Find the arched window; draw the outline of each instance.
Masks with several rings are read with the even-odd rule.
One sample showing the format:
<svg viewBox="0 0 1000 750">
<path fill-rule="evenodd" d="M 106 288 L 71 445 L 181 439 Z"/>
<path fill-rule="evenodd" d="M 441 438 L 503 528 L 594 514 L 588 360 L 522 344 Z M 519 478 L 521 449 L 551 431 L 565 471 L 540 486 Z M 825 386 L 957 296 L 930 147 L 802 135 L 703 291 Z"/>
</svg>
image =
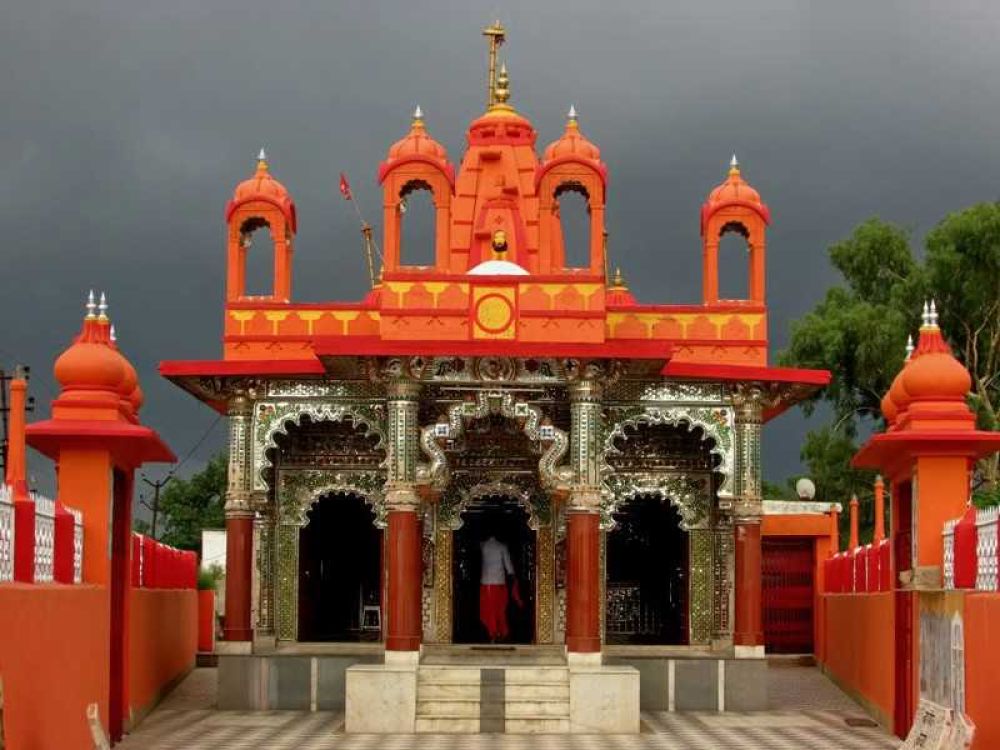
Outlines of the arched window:
<svg viewBox="0 0 1000 750">
<path fill-rule="evenodd" d="M 430 185 L 422 181 L 415 181 L 406 185 L 401 194 L 400 213 L 400 266 L 434 266 L 436 262 L 436 210 Z"/>
<path fill-rule="evenodd" d="M 564 252 L 563 267 L 568 268 L 588 268 L 590 264 L 590 225 L 589 198 L 583 187 L 575 184 L 567 184 L 559 188 L 556 192 L 560 233 Z"/>
<path fill-rule="evenodd" d="M 240 236 L 243 258 L 245 282 L 243 288 L 243 296 L 269 296 L 273 295 L 274 277 L 274 244 L 270 225 L 263 218 L 253 218 L 246 221 L 241 227 Z"/>
<path fill-rule="evenodd" d="M 723 227 L 720 234 L 718 256 L 719 282 L 719 300 L 750 300 L 749 277 L 750 256 L 747 229 L 740 223 L 730 223 Z"/>
</svg>

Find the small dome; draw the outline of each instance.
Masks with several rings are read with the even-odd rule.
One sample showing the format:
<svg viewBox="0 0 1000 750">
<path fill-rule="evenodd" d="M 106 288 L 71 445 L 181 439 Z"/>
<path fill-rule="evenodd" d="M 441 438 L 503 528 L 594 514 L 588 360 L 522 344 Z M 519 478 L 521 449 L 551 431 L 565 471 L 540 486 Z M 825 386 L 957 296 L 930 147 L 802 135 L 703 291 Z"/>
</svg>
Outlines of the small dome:
<svg viewBox="0 0 1000 750">
<path fill-rule="evenodd" d="M 890 395 L 888 390 L 880 403 L 881 412 L 889 425 L 893 424 L 898 416 L 898 411 Z"/>
<path fill-rule="evenodd" d="M 421 109 L 417 106 L 409 133 L 403 138 L 394 143 L 389 149 L 386 161 L 391 163 L 396 160 L 416 156 L 447 163 L 447 153 L 444 147 L 427 133 L 424 123 Z"/>
<path fill-rule="evenodd" d="M 971 388 L 971 377 L 967 369 L 955 358 L 941 335 L 940 329 L 935 324 L 921 328 L 919 341 L 910 365 L 901 374 L 903 384 L 912 401 L 963 401 Z"/>
<path fill-rule="evenodd" d="M 88 313 L 80 333 L 73 342 L 57 359 L 54 365 L 54 375 L 64 391 L 81 390 L 95 390 L 119 393 L 128 377 L 127 362 L 111 345 L 109 319 L 102 313 L 99 318 L 95 313 L 92 294 L 88 306 Z"/>
<path fill-rule="evenodd" d="M 262 148 L 258 156 L 257 168 L 253 176 L 237 185 L 232 198 L 227 206 L 226 215 L 227 222 L 234 211 L 241 205 L 252 202 L 259 201 L 271 203 L 281 211 L 294 232 L 296 228 L 296 209 L 290 194 L 286 187 L 271 175 L 265 152 Z"/>
<path fill-rule="evenodd" d="M 122 400 L 130 406 L 134 414 L 137 414 L 144 401 L 144 395 L 140 386 L 137 373 L 134 366 L 121 352 L 117 345 L 114 326 L 111 326 L 110 337 L 110 344 L 114 351 L 121 356 L 124 366 L 125 375 L 119 387 L 118 392 Z"/>
<path fill-rule="evenodd" d="M 730 169 L 726 180 L 711 191 L 703 205 L 703 223 L 713 214 L 720 209 L 727 206 L 745 206 L 757 212 L 766 223 L 770 223 L 770 214 L 758 191 L 751 186 L 742 178 L 738 162 L 734 154 L 730 163 Z"/>
<path fill-rule="evenodd" d="M 563 135 L 546 148 L 543 155 L 543 161 L 549 161 L 557 159 L 574 157 L 580 159 L 600 162 L 600 149 L 585 137 L 579 129 L 575 108 L 571 107 Z"/>
<path fill-rule="evenodd" d="M 606 306 L 632 306 L 636 305 L 636 300 L 626 285 L 620 268 L 617 268 L 611 284 L 607 287 L 606 302 Z"/>
<path fill-rule="evenodd" d="M 468 275 L 529 275 L 528 271 L 522 267 L 510 261 L 496 260 L 488 260 L 477 265 L 467 272 Z"/>
</svg>

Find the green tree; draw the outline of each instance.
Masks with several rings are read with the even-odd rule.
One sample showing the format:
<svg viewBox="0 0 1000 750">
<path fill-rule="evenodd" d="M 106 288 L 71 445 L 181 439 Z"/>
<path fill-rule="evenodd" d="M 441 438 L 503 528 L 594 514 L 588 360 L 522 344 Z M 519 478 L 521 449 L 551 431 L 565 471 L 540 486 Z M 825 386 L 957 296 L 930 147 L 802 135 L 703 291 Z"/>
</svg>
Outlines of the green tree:
<svg viewBox="0 0 1000 750">
<path fill-rule="evenodd" d="M 927 296 L 938 300 L 943 332 L 958 357 L 973 373 L 973 392 L 969 399 L 982 429 L 996 429 L 998 408 L 998 358 L 1000 354 L 1000 204 L 980 204 L 947 217 L 927 235 L 925 261 L 919 262 L 912 250 L 908 231 L 874 217 L 858 226 L 849 238 L 829 248 L 830 260 L 846 282 L 830 289 L 814 310 L 792 325 L 790 347 L 778 356 L 782 364 L 831 370 L 832 384 L 803 405 L 809 415 L 820 401 L 825 402 L 831 410 L 830 422 L 807 436 L 801 455 L 817 487 L 817 497 L 846 503 L 854 492 L 862 503 L 863 537 L 870 533 L 872 473 L 854 469 L 849 465 L 860 437 L 884 427 L 879 404 L 904 362 L 906 337 L 918 329 L 923 301 Z M 995 457 L 979 466 L 980 495 L 996 494 L 997 464 Z"/>
<path fill-rule="evenodd" d="M 165 486 L 160 497 L 159 511 L 163 524 L 159 539 L 165 543 L 183 549 L 197 550 L 200 546 L 202 529 L 222 528 L 225 522 L 224 507 L 227 482 L 228 462 L 225 455 L 219 454 L 212 458 L 202 470 L 185 479 L 174 479 Z"/>
</svg>

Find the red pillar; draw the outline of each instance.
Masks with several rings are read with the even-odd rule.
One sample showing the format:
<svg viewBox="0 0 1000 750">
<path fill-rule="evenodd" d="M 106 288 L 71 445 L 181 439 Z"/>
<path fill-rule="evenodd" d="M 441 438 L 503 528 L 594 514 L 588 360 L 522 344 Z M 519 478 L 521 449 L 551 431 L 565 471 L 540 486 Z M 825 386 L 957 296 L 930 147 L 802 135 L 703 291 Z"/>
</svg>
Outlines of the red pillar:
<svg viewBox="0 0 1000 750">
<path fill-rule="evenodd" d="M 759 523 L 738 523 L 735 527 L 735 605 L 734 644 L 738 646 L 763 646 L 762 607 L 761 528 Z"/>
<path fill-rule="evenodd" d="M 386 645 L 387 651 L 416 651 L 420 648 L 422 627 L 421 608 L 421 537 L 419 520 L 414 509 L 393 509 L 388 512 L 387 530 L 388 610 Z"/>
<path fill-rule="evenodd" d="M 228 641 L 250 641 L 252 637 L 251 620 L 252 547 L 253 519 L 250 514 L 226 517 L 226 598 L 225 605 L 224 638 Z"/>
<path fill-rule="evenodd" d="M 876 479 L 874 487 L 874 509 L 875 513 L 873 543 L 878 544 L 885 539 L 884 514 L 884 481 L 880 474 Z"/>
<path fill-rule="evenodd" d="M 567 514 L 567 602 L 566 640 L 568 651 L 578 653 L 599 653 L 601 649 L 599 609 L 599 514 L 594 512 L 570 510 Z"/>
<path fill-rule="evenodd" d="M 851 499 L 849 505 L 849 510 L 850 532 L 848 549 L 853 550 L 859 546 L 859 537 L 858 514 L 859 502 L 855 494 Z"/>
</svg>

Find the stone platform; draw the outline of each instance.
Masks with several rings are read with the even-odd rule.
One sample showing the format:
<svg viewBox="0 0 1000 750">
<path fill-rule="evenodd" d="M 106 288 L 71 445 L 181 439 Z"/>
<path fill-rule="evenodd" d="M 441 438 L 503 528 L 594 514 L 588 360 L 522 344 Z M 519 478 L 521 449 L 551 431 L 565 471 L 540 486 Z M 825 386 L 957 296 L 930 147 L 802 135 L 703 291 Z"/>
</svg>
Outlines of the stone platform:
<svg viewBox="0 0 1000 750">
<path fill-rule="evenodd" d="M 412 683 L 412 720 L 408 711 L 404 731 L 441 731 L 440 713 L 457 720 L 463 731 L 520 731 L 528 728 L 558 731 L 571 721 L 572 705 L 583 706 L 587 694 L 600 695 L 602 682 L 636 684 L 639 708 L 645 711 L 759 711 L 768 708 L 767 665 L 764 659 L 737 659 L 728 654 L 684 647 L 606 646 L 601 665 L 568 665 L 563 646 L 424 646 L 419 665 L 409 665 L 386 672 L 381 643 L 342 643 L 338 644 L 291 644 L 266 653 L 223 653 L 219 655 L 218 706 L 225 710 L 266 710 L 337 711 L 345 709 L 349 669 L 374 682 L 379 673 L 390 679 L 389 689 Z M 456 686 L 440 687 L 438 683 L 453 680 Z M 589 692 L 572 687 L 590 684 Z M 531 705 L 530 698 L 549 698 Z"/>
</svg>

